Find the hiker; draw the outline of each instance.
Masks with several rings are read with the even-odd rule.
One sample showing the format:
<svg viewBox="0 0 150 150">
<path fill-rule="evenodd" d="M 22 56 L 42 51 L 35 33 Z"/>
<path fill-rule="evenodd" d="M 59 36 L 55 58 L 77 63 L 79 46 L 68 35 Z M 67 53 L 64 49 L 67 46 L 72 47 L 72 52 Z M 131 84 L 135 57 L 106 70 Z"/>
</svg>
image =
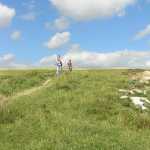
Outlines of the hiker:
<svg viewBox="0 0 150 150">
<path fill-rule="evenodd" d="M 58 55 L 56 60 L 56 64 L 57 68 L 56 73 L 57 76 L 60 76 L 62 72 L 62 67 L 63 65 L 61 60 L 61 56 L 59 55 Z"/>
<path fill-rule="evenodd" d="M 70 58 L 67 64 L 68 65 L 68 69 L 71 73 L 72 71 L 72 62 Z"/>
</svg>

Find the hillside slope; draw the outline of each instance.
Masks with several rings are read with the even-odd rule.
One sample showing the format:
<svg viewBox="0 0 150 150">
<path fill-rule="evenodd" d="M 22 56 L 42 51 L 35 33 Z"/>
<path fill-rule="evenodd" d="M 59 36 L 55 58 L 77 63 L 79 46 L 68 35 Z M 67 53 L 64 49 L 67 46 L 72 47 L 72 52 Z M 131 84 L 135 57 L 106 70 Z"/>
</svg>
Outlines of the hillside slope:
<svg viewBox="0 0 150 150">
<path fill-rule="evenodd" d="M 117 89 L 125 89 L 129 87 L 130 83 L 128 77 L 128 70 L 92 70 L 88 71 L 84 70 L 85 71 L 75 71 L 70 74 L 65 74 L 59 79 L 53 77 L 50 83 L 36 92 L 30 93 L 27 95 L 20 96 L 15 98 L 9 97 L 8 103 L 0 108 L 0 149 L 3 150 L 114 150 L 129 150 L 133 149 L 140 150 L 149 150 L 150 144 L 150 125 L 149 112 L 144 112 L 133 107 L 131 103 L 126 103 L 120 100 L 120 96 Z"/>
</svg>

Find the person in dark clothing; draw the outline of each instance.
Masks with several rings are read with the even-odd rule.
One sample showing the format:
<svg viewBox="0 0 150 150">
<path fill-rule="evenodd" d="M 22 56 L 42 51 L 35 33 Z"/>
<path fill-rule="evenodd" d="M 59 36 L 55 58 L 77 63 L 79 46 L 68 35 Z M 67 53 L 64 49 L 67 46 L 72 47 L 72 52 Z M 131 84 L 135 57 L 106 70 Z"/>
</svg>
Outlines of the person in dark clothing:
<svg viewBox="0 0 150 150">
<path fill-rule="evenodd" d="M 71 73 L 72 71 L 72 63 L 71 59 L 70 59 L 67 64 L 68 65 L 68 69 Z"/>
</svg>

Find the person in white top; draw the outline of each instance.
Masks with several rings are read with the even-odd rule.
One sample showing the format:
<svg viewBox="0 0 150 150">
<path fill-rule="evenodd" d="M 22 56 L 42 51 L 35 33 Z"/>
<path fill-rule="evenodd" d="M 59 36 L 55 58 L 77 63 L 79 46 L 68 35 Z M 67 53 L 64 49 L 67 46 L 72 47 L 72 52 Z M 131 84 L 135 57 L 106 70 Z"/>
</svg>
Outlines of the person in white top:
<svg viewBox="0 0 150 150">
<path fill-rule="evenodd" d="M 56 61 L 56 68 L 57 66 L 56 71 L 56 75 L 59 76 L 60 76 L 62 72 L 62 68 L 63 64 L 62 63 L 61 57 L 62 56 L 58 55 Z"/>
</svg>

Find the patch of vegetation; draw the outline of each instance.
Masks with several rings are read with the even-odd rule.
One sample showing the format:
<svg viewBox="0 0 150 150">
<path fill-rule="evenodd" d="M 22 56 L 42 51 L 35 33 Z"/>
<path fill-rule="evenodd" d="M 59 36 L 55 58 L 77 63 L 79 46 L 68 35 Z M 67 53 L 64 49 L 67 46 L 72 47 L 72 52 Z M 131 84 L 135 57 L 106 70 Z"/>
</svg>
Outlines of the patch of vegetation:
<svg viewBox="0 0 150 150">
<path fill-rule="evenodd" d="M 18 119 L 23 117 L 23 115 L 18 112 L 18 111 L 13 109 L 13 110 L 5 108 L 5 106 L 3 109 L 3 106 L 0 110 L 0 124 L 12 124 Z"/>
<path fill-rule="evenodd" d="M 24 96 L 13 99 L 13 101 L 5 106 L 0 112 L 1 119 L 0 120 L 0 149 L 3 150 L 75 150 L 129 150 L 133 149 L 140 150 L 149 150 L 150 144 L 150 125 L 149 112 L 143 112 L 138 109 L 135 109 L 127 102 L 122 103 L 117 89 L 122 89 L 129 88 L 130 84 L 129 83 L 128 75 L 125 70 L 82 70 L 80 71 L 74 71 L 70 74 L 64 75 L 59 78 L 53 78 L 52 83 L 49 87 L 43 88 L 39 91 L 28 96 Z M 39 73 L 31 75 L 33 79 L 40 80 L 34 76 L 39 76 Z M 45 71 L 41 71 L 41 76 L 44 76 Z M 17 79 L 21 78 L 19 74 Z M 24 84 L 27 82 L 23 82 L 20 84 Z M 31 76 L 25 75 L 29 77 Z"/>
<path fill-rule="evenodd" d="M 31 70 L 27 71 L 22 70 L 24 71 L 1 71 L 0 74 L 0 95 L 5 96 L 10 96 L 17 92 L 19 92 L 26 89 L 33 87 L 38 86 L 44 82 L 44 81 L 53 76 L 53 72 L 50 73 L 49 71 L 45 70 Z"/>
</svg>

